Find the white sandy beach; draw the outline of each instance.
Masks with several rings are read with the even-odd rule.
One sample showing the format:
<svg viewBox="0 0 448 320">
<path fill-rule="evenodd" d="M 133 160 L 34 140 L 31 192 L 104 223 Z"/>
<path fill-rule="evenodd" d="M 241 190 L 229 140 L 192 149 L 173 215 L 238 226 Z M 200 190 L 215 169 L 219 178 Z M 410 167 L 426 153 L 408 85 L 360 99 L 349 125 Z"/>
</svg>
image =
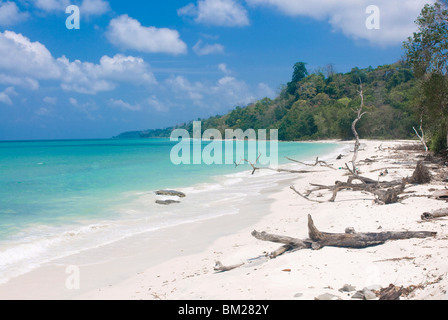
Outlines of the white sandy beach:
<svg viewBox="0 0 448 320">
<path fill-rule="evenodd" d="M 184 226 L 189 232 L 183 232 L 183 244 L 178 249 L 178 256 L 154 265 L 143 272 L 130 274 L 127 280 L 91 290 L 75 297 L 79 299 L 214 299 L 219 300 L 242 299 L 311 300 L 326 292 L 342 299 L 350 299 L 355 292 L 341 292 L 337 290 L 348 284 L 361 291 L 364 287 L 387 287 L 391 284 L 406 287 L 413 285 L 420 287 L 401 299 L 447 299 L 448 245 L 447 220 L 442 219 L 422 222 L 420 217 L 423 212 L 446 207 L 446 201 L 414 196 L 396 204 L 382 205 L 374 204 L 372 195 L 351 191 L 341 191 L 334 202 L 317 203 L 308 201 L 295 194 L 288 186 L 264 196 L 274 201 L 248 205 L 247 209 L 270 204 L 270 213 L 252 225 L 248 219 L 237 232 L 225 235 L 225 229 L 238 229 L 238 219 L 244 220 L 245 212 L 241 211 L 237 216 L 214 219 L 207 222 L 206 228 L 194 225 Z M 259 257 L 278 248 L 279 244 L 257 240 L 250 233 L 255 230 L 304 239 L 308 237 L 307 214 L 311 214 L 318 229 L 325 232 L 344 233 L 345 228 L 352 227 L 358 232 L 407 231 L 437 231 L 437 236 L 432 238 L 389 241 L 381 245 L 360 249 L 325 247 L 319 250 L 306 249 L 284 254 L 273 260 Z M 400 144 L 413 142 L 370 141 L 362 140 L 362 149 L 359 153 L 358 161 L 368 158 L 379 160 L 370 164 L 360 163 L 358 167 L 364 176 L 377 179 L 380 171 L 369 171 L 392 166 L 384 180 L 398 179 L 411 175 L 414 169 L 406 168 L 402 159 L 396 159 L 391 149 Z M 309 188 L 309 183 L 331 185 L 337 180 L 346 181 L 345 170 L 318 167 L 305 167 L 316 172 L 303 174 L 291 181 L 297 190 L 304 191 Z M 429 189 L 444 189 L 444 183 L 432 182 L 431 184 L 411 187 L 406 191 L 414 191 L 418 194 L 430 194 Z M 225 265 L 246 264 L 230 271 L 218 273 L 213 270 L 216 261 L 220 261 Z M 338 169 L 351 160 L 352 154 L 347 151 L 342 159 L 329 161 Z M 202 250 L 198 253 L 188 254 L 189 243 L 195 243 Z M 399 151 L 408 157 L 407 161 L 414 163 L 416 154 Z M 322 197 L 314 199 L 327 200 L 332 196 L 328 191 L 322 191 Z M 164 255 L 163 244 L 157 254 Z M 170 242 L 167 237 L 158 240 Z M 350 147 L 353 142 L 346 142 Z M 383 151 L 378 149 L 381 144 Z"/>
</svg>

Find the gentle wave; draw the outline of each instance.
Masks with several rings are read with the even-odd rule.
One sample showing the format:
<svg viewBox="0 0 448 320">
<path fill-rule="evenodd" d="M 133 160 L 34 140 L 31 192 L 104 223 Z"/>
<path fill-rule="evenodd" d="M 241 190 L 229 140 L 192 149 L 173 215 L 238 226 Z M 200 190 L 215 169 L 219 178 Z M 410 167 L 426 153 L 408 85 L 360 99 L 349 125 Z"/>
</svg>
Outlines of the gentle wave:
<svg viewBox="0 0 448 320">
<path fill-rule="evenodd" d="M 176 199 L 178 198 L 156 196 L 154 190 L 143 190 L 127 191 L 122 194 L 123 203 L 114 203 L 108 210 L 115 213 L 119 213 L 119 217 L 108 220 L 94 221 L 90 220 L 80 221 L 75 225 L 69 225 L 48 227 L 38 226 L 28 228 L 17 235 L 12 239 L 0 242 L 0 284 L 8 282 L 11 278 L 19 276 L 46 264 L 92 249 L 99 248 L 136 235 L 182 224 L 204 220 L 226 215 L 238 214 L 241 205 L 249 195 L 259 194 L 266 188 L 274 187 L 284 179 L 291 177 L 286 174 L 280 174 L 271 170 L 260 170 L 253 176 L 250 170 L 215 176 L 209 183 L 200 183 L 187 187 L 175 189 L 185 193 L 187 197 L 180 199 L 181 203 L 168 206 L 161 206 L 154 203 L 156 199 Z M 343 147 L 321 158 L 327 160 L 334 158 L 347 147 Z M 299 164 L 287 164 L 291 168 L 305 168 Z"/>
</svg>

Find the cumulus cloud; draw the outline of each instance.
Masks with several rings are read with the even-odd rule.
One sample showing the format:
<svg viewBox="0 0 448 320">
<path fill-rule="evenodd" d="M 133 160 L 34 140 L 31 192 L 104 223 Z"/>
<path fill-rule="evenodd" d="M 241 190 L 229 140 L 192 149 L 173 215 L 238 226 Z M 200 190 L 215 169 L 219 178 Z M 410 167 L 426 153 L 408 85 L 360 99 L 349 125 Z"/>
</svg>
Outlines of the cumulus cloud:
<svg viewBox="0 0 448 320">
<path fill-rule="evenodd" d="M 196 54 L 200 56 L 214 54 L 220 54 L 224 53 L 224 46 L 220 44 L 204 44 L 201 39 L 194 45 L 193 50 Z"/>
<path fill-rule="evenodd" d="M 336 32 L 341 32 L 350 38 L 366 40 L 372 44 L 385 46 L 390 45 L 398 45 L 416 30 L 415 21 L 424 5 L 429 2 L 434 2 L 434 0 L 377 0 L 374 4 L 378 7 L 380 15 L 380 29 L 370 29 L 366 27 L 366 21 L 371 13 L 366 11 L 367 7 L 373 3 L 369 0 L 317 0 L 313 1 L 303 0 L 245 0 L 249 5 L 253 7 L 263 6 L 268 7 L 273 7 L 286 15 L 310 17 L 315 19 L 328 21 Z"/>
<path fill-rule="evenodd" d="M 68 0 L 33 0 L 35 7 L 44 11 L 50 12 L 53 11 L 65 11 L 66 7 L 70 5 L 70 1 Z"/>
<path fill-rule="evenodd" d="M 113 57 L 103 56 L 98 63 L 84 62 L 77 60 L 71 61 L 64 56 L 55 59 L 47 48 L 39 42 L 34 42 L 20 34 L 9 31 L 0 34 L 0 83 L 19 85 L 36 90 L 39 86 L 38 80 L 53 80 L 60 81 L 61 86 L 64 90 L 87 94 L 94 94 L 101 91 L 112 91 L 121 83 L 128 83 L 147 86 L 156 84 L 157 82 L 149 66 L 142 58 L 118 54 Z"/>
<path fill-rule="evenodd" d="M 109 2 L 102 0 L 83 0 L 83 1 L 80 7 L 80 11 L 82 15 L 91 16 L 95 16 L 102 15 L 104 14 L 110 10 L 110 6 Z"/>
<path fill-rule="evenodd" d="M 225 74 L 228 74 L 233 73 L 226 67 L 228 66 L 224 63 L 222 63 L 218 65 L 218 69 Z"/>
<path fill-rule="evenodd" d="M 13 104 L 13 102 L 11 98 L 12 95 L 16 96 L 18 95 L 14 88 L 15 87 L 8 87 L 2 92 L 0 92 L 0 103 L 3 103 L 12 106 Z"/>
<path fill-rule="evenodd" d="M 13 76 L 5 74 L 0 73 L 0 84 L 4 84 L 11 85 L 20 86 L 29 89 L 33 90 L 37 90 L 39 87 L 39 82 L 36 80 L 32 78 L 28 77 L 17 76 Z"/>
<path fill-rule="evenodd" d="M 59 77 L 61 72 L 56 63 L 56 62 L 47 48 L 39 42 L 32 42 L 27 38 L 20 34 L 10 31 L 6 31 L 2 33 L 0 31 L 0 71 L 6 71 L 13 72 L 20 75 L 37 79 L 54 79 Z"/>
<path fill-rule="evenodd" d="M 165 112 L 169 111 L 169 107 L 165 104 L 159 101 L 159 100 L 155 95 L 151 95 L 146 101 L 147 104 L 153 109 L 159 112 Z"/>
<path fill-rule="evenodd" d="M 230 76 L 225 76 L 219 79 L 214 83 L 211 84 L 197 81 L 193 82 L 182 76 L 178 76 L 167 79 L 164 84 L 174 93 L 174 98 L 183 101 L 190 101 L 191 104 L 202 108 L 207 108 L 214 112 L 219 112 L 227 110 L 238 104 L 243 105 L 253 102 L 256 98 L 247 84 L 243 81 Z"/>
<path fill-rule="evenodd" d="M 116 107 L 122 109 L 122 110 L 133 111 L 139 111 L 141 110 L 141 106 L 139 104 L 133 105 L 120 99 L 116 100 L 117 99 L 111 99 L 110 98 L 109 103 L 112 107 Z"/>
<path fill-rule="evenodd" d="M 57 103 L 57 98 L 55 97 L 51 97 L 47 96 L 43 98 L 43 102 L 48 103 L 46 104 L 56 105 Z"/>
<path fill-rule="evenodd" d="M 247 11 L 237 0 L 199 0 L 196 5 L 191 3 L 179 9 L 178 10 L 178 16 L 189 16 L 194 17 L 195 22 L 209 25 L 233 27 L 237 27 L 246 26 L 250 24 Z"/>
<path fill-rule="evenodd" d="M 146 27 L 141 25 L 139 21 L 130 17 L 127 15 L 122 15 L 111 20 L 107 32 L 107 37 L 112 44 L 124 49 L 134 50 L 147 53 L 165 53 L 177 55 L 187 53 L 187 46 L 180 38 L 178 31 L 166 28 Z"/>
<path fill-rule="evenodd" d="M 115 89 L 119 83 L 130 83 L 138 85 L 149 85 L 156 84 L 157 82 L 152 72 L 149 71 L 149 65 L 141 58 L 118 54 L 113 57 L 104 56 L 100 59 L 100 63 L 96 64 L 89 62 L 82 62 L 78 60 L 71 62 L 64 56 L 56 60 L 65 72 L 61 75 L 62 87 L 64 90 L 87 94 L 94 94 L 101 91 L 110 91 Z"/>
<path fill-rule="evenodd" d="M 82 16 L 97 16 L 102 15 L 111 10 L 109 1 L 101 0 L 80 0 L 76 1 L 64 0 L 33 0 L 34 6 L 39 9 L 47 13 L 64 13 L 66 9 L 69 5 L 78 5 L 79 9 Z"/>
<path fill-rule="evenodd" d="M 2 27 L 14 25 L 23 21 L 29 17 L 28 13 L 22 12 L 20 10 L 15 2 L 7 1 L 0 1 L 0 26 L 4 26 Z"/>
</svg>

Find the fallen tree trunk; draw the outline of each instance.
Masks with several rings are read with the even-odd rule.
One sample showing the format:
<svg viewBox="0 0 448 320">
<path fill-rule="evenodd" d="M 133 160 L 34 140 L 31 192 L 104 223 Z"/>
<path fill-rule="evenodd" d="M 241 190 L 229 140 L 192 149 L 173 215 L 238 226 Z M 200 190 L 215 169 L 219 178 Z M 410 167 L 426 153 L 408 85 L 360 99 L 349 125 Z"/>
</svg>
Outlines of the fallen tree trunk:
<svg viewBox="0 0 448 320">
<path fill-rule="evenodd" d="M 287 236 L 277 235 L 264 232 L 259 232 L 255 230 L 251 233 L 253 237 L 259 240 L 284 244 L 282 246 L 266 256 L 273 259 L 285 253 L 299 250 L 308 249 L 317 250 L 327 246 L 346 248 L 359 248 L 359 249 L 382 244 L 389 240 L 399 240 L 415 238 L 424 238 L 437 236 L 437 232 L 421 231 L 387 232 L 375 233 L 356 233 L 353 228 L 346 228 L 344 233 L 327 233 L 319 231 L 314 224 L 312 217 L 308 214 L 308 225 L 309 239 L 300 239 Z M 224 266 L 221 262 L 217 261 L 214 268 L 215 272 L 226 272 L 240 267 L 246 263 Z"/>
<path fill-rule="evenodd" d="M 352 228 L 346 228 L 351 232 L 341 233 L 327 233 L 319 231 L 314 224 L 312 217 L 308 214 L 308 225 L 309 239 L 304 240 L 291 237 L 271 234 L 264 232 L 253 231 L 251 235 L 260 240 L 281 243 L 290 246 L 293 250 L 308 249 L 310 248 L 316 250 L 327 246 L 349 248 L 364 248 L 379 245 L 391 240 L 401 240 L 415 238 L 424 238 L 436 236 L 437 232 L 423 231 L 401 231 L 395 232 L 393 231 L 377 233 L 355 233 Z"/>
<path fill-rule="evenodd" d="M 320 248 L 326 246 L 357 248 L 362 248 L 382 244 L 389 240 L 401 240 L 415 238 L 422 238 L 433 237 L 437 234 L 436 232 L 422 231 L 411 231 L 393 232 L 393 231 L 377 233 L 356 233 L 351 232 L 349 233 L 327 233 L 321 232 L 316 228 L 312 219 L 311 215 L 308 215 L 308 222 L 309 236 L 313 243 L 313 249 Z"/>
</svg>

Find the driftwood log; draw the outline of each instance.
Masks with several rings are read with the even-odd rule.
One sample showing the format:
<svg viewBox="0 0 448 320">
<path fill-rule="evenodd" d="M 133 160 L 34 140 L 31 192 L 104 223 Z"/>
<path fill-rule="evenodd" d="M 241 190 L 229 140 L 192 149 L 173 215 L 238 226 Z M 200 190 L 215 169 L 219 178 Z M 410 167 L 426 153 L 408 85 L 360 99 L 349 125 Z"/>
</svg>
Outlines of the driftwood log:
<svg viewBox="0 0 448 320">
<path fill-rule="evenodd" d="M 422 161 L 419 161 L 411 177 L 409 178 L 404 178 L 400 180 L 386 181 L 375 180 L 367 177 L 360 176 L 347 165 L 345 166 L 351 175 L 348 177 L 347 182 L 336 181 L 334 185 L 326 186 L 328 185 L 310 184 L 314 188 L 309 190 L 303 194 L 296 190 L 294 186 L 290 187 L 293 191 L 302 197 L 310 201 L 321 203 L 326 202 L 310 199 L 309 197 L 313 192 L 321 190 L 327 190 L 332 192 L 332 197 L 327 201 L 334 202 L 338 193 L 343 190 L 349 189 L 353 191 L 360 191 L 369 193 L 375 195 L 375 202 L 379 204 L 388 204 L 395 203 L 401 200 L 409 197 L 409 196 L 400 198 L 400 195 L 405 191 L 407 184 L 422 184 L 427 183 L 432 179 L 429 171 Z M 354 181 L 358 181 L 361 183 L 354 183 Z"/>
<path fill-rule="evenodd" d="M 214 271 L 219 272 L 224 272 L 232 270 L 242 266 L 245 263 L 241 263 L 233 265 L 227 266 L 223 265 L 220 261 L 216 261 L 215 264 Z"/>
<path fill-rule="evenodd" d="M 309 238 L 305 239 L 300 239 L 292 237 L 273 234 L 265 232 L 259 232 L 255 230 L 251 233 L 253 237 L 259 240 L 283 244 L 278 249 L 266 255 L 268 258 L 273 259 L 287 252 L 291 252 L 304 249 L 318 250 L 326 246 L 345 248 L 351 248 L 360 249 L 383 244 L 387 241 L 394 240 L 401 240 L 415 238 L 420 238 L 435 237 L 438 232 L 422 231 L 394 231 L 375 233 L 358 233 L 352 228 L 346 228 L 344 233 L 328 233 L 319 231 L 314 224 L 312 217 L 308 214 L 308 226 Z M 226 272 L 241 267 L 244 263 L 226 266 L 217 260 L 214 269 L 217 272 Z"/>
<path fill-rule="evenodd" d="M 332 165 L 333 164 L 328 164 L 327 162 L 320 160 L 319 161 L 319 157 L 316 157 L 315 162 L 312 164 L 306 163 L 293 159 L 289 157 L 284 157 L 290 161 L 298 163 L 306 166 L 310 166 L 314 167 L 318 165 L 319 165 L 322 167 L 327 167 L 331 169 L 336 170 Z M 342 155 L 341 156 L 342 158 Z"/>
<path fill-rule="evenodd" d="M 328 233 L 319 231 L 314 224 L 312 217 L 308 214 L 308 225 L 309 239 L 299 239 L 291 237 L 271 234 L 264 232 L 253 231 L 251 235 L 260 240 L 281 243 L 288 246 L 289 250 L 311 249 L 316 250 L 327 246 L 347 248 L 357 248 L 359 249 L 382 244 L 390 240 L 401 240 L 415 238 L 420 238 L 435 237 L 438 233 L 427 231 L 394 231 L 375 233 L 357 233 L 351 228 L 347 228 L 345 233 Z"/>
</svg>

